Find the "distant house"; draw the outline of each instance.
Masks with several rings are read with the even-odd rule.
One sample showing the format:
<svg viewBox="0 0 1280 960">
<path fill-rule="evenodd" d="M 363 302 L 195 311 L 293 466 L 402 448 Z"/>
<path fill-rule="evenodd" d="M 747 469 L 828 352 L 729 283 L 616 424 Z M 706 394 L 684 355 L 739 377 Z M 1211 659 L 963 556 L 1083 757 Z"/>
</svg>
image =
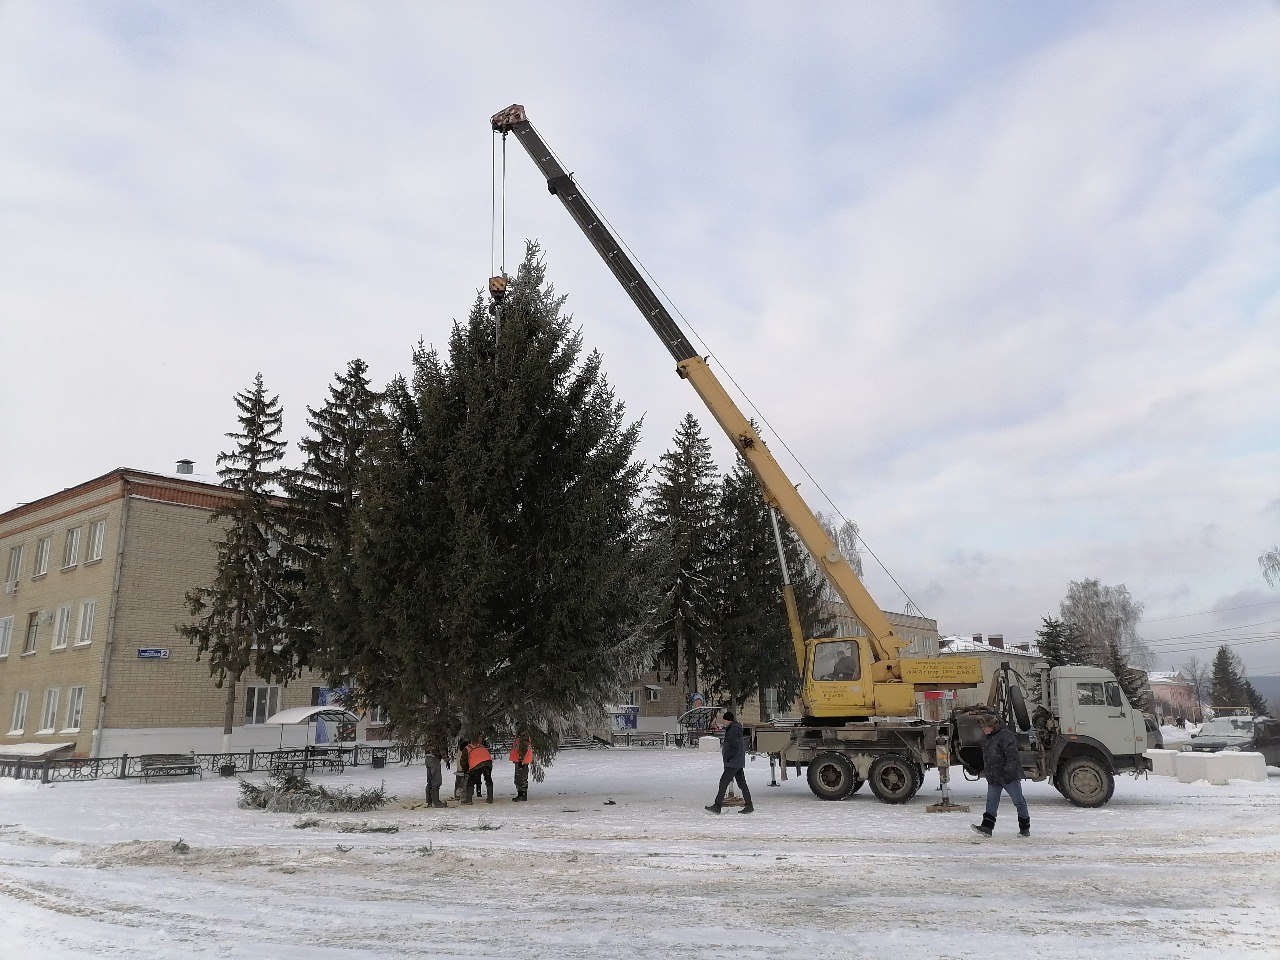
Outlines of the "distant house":
<svg viewBox="0 0 1280 960">
<path fill-rule="evenodd" d="M 1194 685 L 1177 670 L 1169 672 L 1148 672 L 1148 679 L 1153 698 L 1153 707 L 1157 718 L 1162 724 L 1175 722 L 1179 717 L 1198 722 L 1202 719 L 1202 710 L 1197 699 Z"/>
<path fill-rule="evenodd" d="M 1006 643 L 1003 634 L 982 635 L 976 634 L 967 637 L 951 636 L 941 638 L 939 642 L 941 656 L 958 655 L 977 658 L 982 663 L 982 680 L 978 688 L 955 690 L 954 701 L 955 706 L 974 706 L 986 702 L 991 681 L 1003 662 L 1009 662 L 1012 669 L 1026 675 L 1030 666 L 1040 661 L 1039 649 L 1034 642 Z M 926 719 L 941 719 L 940 711 L 926 712 Z M 940 712 L 937 717 L 932 712 Z"/>
</svg>

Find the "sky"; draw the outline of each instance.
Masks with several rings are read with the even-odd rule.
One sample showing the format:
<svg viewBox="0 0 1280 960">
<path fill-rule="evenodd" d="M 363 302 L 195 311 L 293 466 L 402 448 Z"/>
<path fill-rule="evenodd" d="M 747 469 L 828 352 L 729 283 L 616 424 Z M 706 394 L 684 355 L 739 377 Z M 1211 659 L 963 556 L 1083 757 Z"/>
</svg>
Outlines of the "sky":
<svg viewBox="0 0 1280 960">
<path fill-rule="evenodd" d="M 441 345 L 497 267 L 518 264 L 526 237 L 541 242 L 552 280 L 633 419 L 643 418 L 642 456 L 657 460 L 686 411 L 714 423 L 513 138 L 503 158 L 488 117 L 517 101 L 665 293 L 753 416 L 813 507 L 853 519 L 883 568 L 866 556 L 868 588 L 886 610 L 913 603 L 945 632 L 1029 639 L 1076 579 L 1126 586 L 1147 612 L 1141 630 L 1167 668 L 1230 641 L 1253 673 L 1280 673 L 1280 591 L 1267 586 L 1256 558 L 1280 541 L 1280 4 L 1263 2 L 1012 4 L 738 3 L 132 3 L 0 2 L 0 404 L 0 511 L 124 466 L 167 473 L 183 457 L 210 480 L 235 414 L 232 398 L 261 371 L 295 442 L 339 369 L 361 356 L 379 385 L 406 371 L 417 340 Z M 723 467 L 732 449 L 714 436 Z"/>
</svg>

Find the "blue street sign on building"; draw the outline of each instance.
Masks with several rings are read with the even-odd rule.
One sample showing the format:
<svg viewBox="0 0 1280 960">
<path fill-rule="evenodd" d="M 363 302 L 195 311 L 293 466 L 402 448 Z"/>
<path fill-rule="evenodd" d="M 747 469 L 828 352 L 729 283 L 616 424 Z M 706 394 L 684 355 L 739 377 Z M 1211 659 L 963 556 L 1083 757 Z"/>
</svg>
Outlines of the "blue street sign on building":
<svg viewBox="0 0 1280 960">
<path fill-rule="evenodd" d="M 139 659 L 168 659 L 170 654 L 168 648 L 138 648 L 137 655 Z"/>
</svg>

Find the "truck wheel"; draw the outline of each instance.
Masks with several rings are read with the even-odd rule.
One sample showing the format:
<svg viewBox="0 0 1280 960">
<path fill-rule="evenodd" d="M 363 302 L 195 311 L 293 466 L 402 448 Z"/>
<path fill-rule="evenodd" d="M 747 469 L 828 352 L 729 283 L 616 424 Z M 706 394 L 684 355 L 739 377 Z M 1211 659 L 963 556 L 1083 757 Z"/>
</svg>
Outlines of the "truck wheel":
<svg viewBox="0 0 1280 960">
<path fill-rule="evenodd" d="M 905 803 L 915 795 L 920 785 L 915 764 L 906 757 L 898 754 L 889 754 L 880 757 L 872 763 L 869 773 L 869 780 L 872 790 L 878 799 L 885 803 L 898 804 Z"/>
<path fill-rule="evenodd" d="M 1074 805 L 1087 808 L 1101 807 L 1111 799 L 1114 791 L 1114 777 L 1110 770 L 1095 758 L 1087 756 L 1077 756 L 1066 761 L 1055 779 L 1055 787 Z"/>
<path fill-rule="evenodd" d="M 1014 717 L 1020 730 L 1026 730 L 1031 728 L 1030 718 L 1022 689 L 1015 685 L 1009 685 L 1009 698 Z"/>
<path fill-rule="evenodd" d="M 821 799 L 831 801 L 843 800 L 857 789 L 859 783 L 853 766 L 847 758 L 840 754 L 828 752 L 820 754 L 809 763 L 807 777 L 810 788 L 815 795 Z"/>
</svg>

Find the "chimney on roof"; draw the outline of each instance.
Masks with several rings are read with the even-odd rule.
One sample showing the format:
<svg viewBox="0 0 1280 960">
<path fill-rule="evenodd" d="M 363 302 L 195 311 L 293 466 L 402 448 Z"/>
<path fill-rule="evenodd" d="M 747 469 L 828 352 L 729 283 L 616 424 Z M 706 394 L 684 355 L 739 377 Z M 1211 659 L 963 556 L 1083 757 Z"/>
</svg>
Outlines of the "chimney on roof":
<svg viewBox="0 0 1280 960">
<path fill-rule="evenodd" d="M 1013 648 L 1021 651 L 1029 653 L 1030 649 L 1030 643 L 1022 643 L 1020 644 L 1015 644 Z"/>
<path fill-rule="evenodd" d="M 176 474 L 182 474 L 189 475 L 193 474 L 194 466 L 194 462 L 188 459 L 181 459 L 176 462 Z"/>
<path fill-rule="evenodd" d="M 974 643 L 983 643 L 983 634 L 974 634 L 971 638 Z"/>
<path fill-rule="evenodd" d="M 988 636 L 987 642 L 993 649 L 1005 649 L 1004 639 L 1002 634 L 993 634 Z"/>
</svg>

